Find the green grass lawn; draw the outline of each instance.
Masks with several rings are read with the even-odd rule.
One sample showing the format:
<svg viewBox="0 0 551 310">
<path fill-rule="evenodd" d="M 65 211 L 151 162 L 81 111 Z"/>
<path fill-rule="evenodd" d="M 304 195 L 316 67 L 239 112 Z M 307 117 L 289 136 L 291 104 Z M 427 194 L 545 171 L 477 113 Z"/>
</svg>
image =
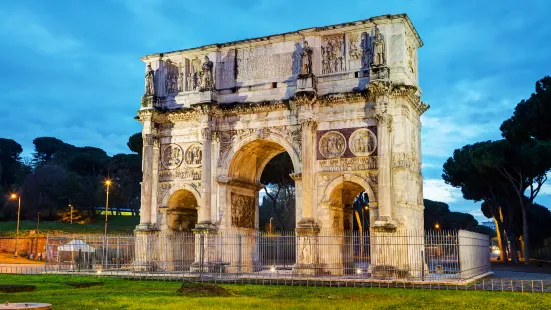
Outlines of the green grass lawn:
<svg viewBox="0 0 551 310">
<path fill-rule="evenodd" d="M 88 224 L 81 224 L 75 223 L 71 224 L 52 221 L 41 221 L 39 225 L 39 230 L 40 234 L 73 233 L 96 234 L 103 234 L 104 230 L 104 217 L 100 215 L 97 217 L 95 222 Z M 139 216 L 109 216 L 108 218 L 108 229 L 109 233 L 132 233 L 135 228 L 139 223 Z M 16 221 L 11 221 L 7 222 L 0 222 L 0 236 L 15 236 L 16 230 Z M 20 221 L 20 236 L 24 236 L 28 235 L 30 230 L 37 230 L 37 221 Z"/>
<path fill-rule="evenodd" d="M 66 309 L 230 309 L 348 309 L 469 309 L 551 309 L 551 294 L 525 293 L 508 293 L 494 292 L 421 290 L 403 289 L 305 287 L 246 285 L 221 285 L 229 291 L 229 296 L 221 297 L 207 297 L 179 296 L 176 291 L 181 285 L 176 282 L 138 281 L 96 277 L 79 277 L 44 275 L 0 275 L 0 284 L 32 284 L 38 287 L 36 292 L 9 294 L 0 293 L 0 302 L 50 302 L 55 310 Z M 87 288 L 73 288 L 65 283 L 75 281 L 103 281 L 106 285 Z"/>
</svg>

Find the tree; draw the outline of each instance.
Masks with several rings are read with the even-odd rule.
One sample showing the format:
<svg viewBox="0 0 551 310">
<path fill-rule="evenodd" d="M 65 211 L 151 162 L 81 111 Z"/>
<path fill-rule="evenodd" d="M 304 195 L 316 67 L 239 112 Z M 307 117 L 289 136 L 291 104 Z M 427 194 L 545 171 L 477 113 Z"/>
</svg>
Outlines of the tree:
<svg viewBox="0 0 551 310">
<path fill-rule="evenodd" d="M 60 151 L 64 149 L 66 145 L 63 141 L 53 137 L 41 137 L 33 139 L 33 143 L 35 147 L 35 153 L 33 153 L 34 161 L 35 166 L 40 166 L 45 164 L 53 158 L 55 153 Z"/>
<path fill-rule="evenodd" d="M 481 209 L 485 216 L 495 219 L 502 260 L 507 261 L 507 254 L 505 250 L 507 246 L 506 238 L 509 233 L 514 233 L 516 215 L 515 209 L 518 205 L 511 203 L 511 192 L 508 188 L 509 184 L 499 172 L 495 169 L 481 169 L 475 164 L 477 160 L 493 142 L 487 141 L 468 145 L 454 151 L 453 156 L 446 161 L 443 167 L 444 172 L 442 176 L 446 183 L 461 189 L 464 198 L 468 200 L 478 201 L 482 201 Z M 517 261 L 516 255 L 512 260 Z M 515 233 L 513 239 L 517 238 Z"/>
<path fill-rule="evenodd" d="M 19 171 L 21 167 L 21 160 L 20 155 L 23 151 L 21 145 L 12 139 L 8 139 L 0 138 L 0 183 L 3 187 L 7 189 L 11 187 L 11 185 L 17 182 L 18 178 Z"/>
<path fill-rule="evenodd" d="M 501 175 L 509 184 L 508 189 L 517 195 L 518 203 L 522 216 L 522 231 L 524 247 L 524 254 L 525 264 L 529 264 L 529 232 L 528 213 L 543 184 L 547 179 L 546 173 L 551 169 L 551 142 L 541 141 L 531 139 L 518 144 L 513 144 L 506 140 L 495 141 L 484 146 L 478 156 L 473 157 L 475 166 L 480 170 L 485 171 L 498 171 Z"/>
<path fill-rule="evenodd" d="M 136 133 L 132 135 L 131 135 L 128 140 L 127 145 L 132 152 L 137 153 L 140 157 L 142 156 L 143 146 L 143 141 L 142 134 L 140 133 Z"/>
<path fill-rule="evenodd" d="M 533 138 L 538 140 L 547 141 L 551 141 L 551 77 L 547 76 L 536 82 L 535 93 L 532 93 L 529 99 L 520 101 L 515 108 L 514 115 L 503 123 L 500 128 L 502 132 L 503 137 L 512 142 L 526 141 Z"/>
<path fill-rule="evenodd" d="M 266 195 L 271 202 L 269 205 L 271 207 L 277 223 L 283 230 L 287 230 L 293 228 L 295 223 L 295 189 L 294 182 L 290 176 L 293 171 L 293 166 L 292 161 L 288 153 L 284 152 L 276 156 L 268 162 L 261 175 L 260 183 L 263 184 Z"/>
</svg>

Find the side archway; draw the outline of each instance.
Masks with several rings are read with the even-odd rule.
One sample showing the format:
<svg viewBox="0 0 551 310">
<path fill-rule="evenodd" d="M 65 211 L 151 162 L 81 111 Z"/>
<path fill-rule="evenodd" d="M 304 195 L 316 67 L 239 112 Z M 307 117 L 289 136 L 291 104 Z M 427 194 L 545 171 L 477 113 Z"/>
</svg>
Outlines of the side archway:
<svg viewBox="0 0 551 310">
<path fill-rule="evenodd" d="M 173 231 L 190 231 L 196 227 L 194 226 L 198 223 L 199 196 L 194 190 L 180 187 L 172 190 L 166 196 L 163 202 L 165 215 L 164 220 L 164 228 Z"/>
<path fill-rule="evenodd" d="M 368 196 L 370 202 L 376 202 L 377 198 L 369 183 L 364 179 L 359 176 L 355 175 L 349 175 L 345 174 L 334 179 L 328 184 L 324 190 L 321 203 L 326 203 L 324 204 L 330 203 L 332 199 L 331 195 L 334 194 L 335 190 L 346 182 L 355 184 L 365 190 Z M 357 195 L 361 190 L 356 193 Z"/>
</svg>

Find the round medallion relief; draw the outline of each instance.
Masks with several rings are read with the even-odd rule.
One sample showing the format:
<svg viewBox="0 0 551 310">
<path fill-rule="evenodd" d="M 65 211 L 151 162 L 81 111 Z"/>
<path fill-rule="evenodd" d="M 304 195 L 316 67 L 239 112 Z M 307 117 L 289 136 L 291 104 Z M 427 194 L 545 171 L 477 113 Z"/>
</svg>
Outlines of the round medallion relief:
<svg viewBox="0 0 551 310">
<path fill-rule="evenodd" d="M 343 155 L 346 149 L 346 140 L 344 136 L 340 133 L 336 131 L 331 131 L 326 133 L 320 138 L 319 145 L 319 150 L 321 154 L 324 158 L 334 158 L 339 157 Z"/>
<path fill-rule="evenodd" d="M 362 128 L 364 129 L 359 129 L 353 132 L 349 139 L 349 147 L 352 153 L 356 156 L 368 156 L 372 154 L 375 150 L 377 146 L 377 139 L 375 134 L 370 130 L 366 128 Z"/>
<path fill-rule="evenodd" d="M 168 144 L 162 151 L 161 161 L 163 165 L 164 166 L 169 169 L 173 169 L 179 167 L 183 160 L 183 151 L 181 147 L 179 145 L 175 144 Z"/>
<path fill-rule="evenodd" d="M 189 166 L 200 166 L 202 163 L 202 146 L 199 144 L 192 144 L 192 145 L 188 147 L 185 153 L 185 163 Z"/>
</svg>

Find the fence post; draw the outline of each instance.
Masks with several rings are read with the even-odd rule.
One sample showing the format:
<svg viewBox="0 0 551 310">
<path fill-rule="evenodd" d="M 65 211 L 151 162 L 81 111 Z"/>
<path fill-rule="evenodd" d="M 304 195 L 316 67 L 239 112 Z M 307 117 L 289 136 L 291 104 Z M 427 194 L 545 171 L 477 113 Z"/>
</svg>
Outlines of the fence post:
<svg viewBox="0 0 551 310">
<path fill-rule="evenodd" d="M 242 234 L 240 233 L 238 233 L 238 276 L 241 272 L 242 264 Z"/>
<path fill-rule="evenodd" d="M 204 255 L 204 234 L 200 234 L 200 276 L 201 280 L 203 276 Z"/>
<path fill-rule="evenodd" d="M 425 266 L 424 252 L 425 251 L 421 250 L 421 277 L 423 282 L 425 279 L 425 271 L 424 264 Z"/>
</svg>

